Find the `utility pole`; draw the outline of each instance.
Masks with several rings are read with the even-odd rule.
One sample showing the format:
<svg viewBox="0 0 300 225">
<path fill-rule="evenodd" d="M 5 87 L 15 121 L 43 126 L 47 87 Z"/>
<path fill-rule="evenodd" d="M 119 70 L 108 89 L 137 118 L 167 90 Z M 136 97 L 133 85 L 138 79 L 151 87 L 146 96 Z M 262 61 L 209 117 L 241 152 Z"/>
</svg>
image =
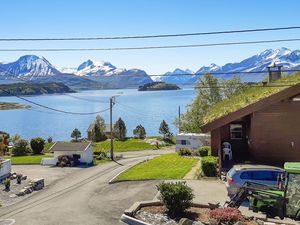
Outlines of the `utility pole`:
<svg viewBox="0 0 300 225">
<path fill-rule="evenodd" d="M 112 122 L 112 108 L 114 104 L 115 97 L 113 95 L 110 99 L 110 152 L 111 160 L 114 160 L 113 145 L 113 129 L 112 125 L 113 127 Z"/>
<path fill-rule="evenodd" d="M 119 95 L 115 95 L 115 96 L 111 96 L 110 99 L 110 152 L 111 160 L 114 160 L 114 154 L 113 150 L 114 152 L 113 139 L 114 139 L 113 134 L 113 129 L 112 114 L 112 109 L 115 103 L 115 101 L 116 97 L 121 96 Z"/>
<path fill-rule="evenodd" d="M 179 134 L 181 131 L 181 118 L 180 105 L 178 108 L 178 113 L 179 123 L 178 127 L 179 125 Z"/>
</svg>

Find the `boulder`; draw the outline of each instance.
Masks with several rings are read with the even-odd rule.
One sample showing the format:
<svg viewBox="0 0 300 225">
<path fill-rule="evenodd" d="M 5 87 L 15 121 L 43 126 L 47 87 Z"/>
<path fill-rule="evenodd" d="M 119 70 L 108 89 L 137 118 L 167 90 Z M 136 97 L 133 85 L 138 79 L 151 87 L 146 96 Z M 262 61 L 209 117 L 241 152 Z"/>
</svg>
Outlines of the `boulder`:
<svg viewBox="0 0 300 225">
<path fill-rule="evenodd" d="M 181 218 L 178 224 L 181 225 L 204 225 L 202 222 L 198 221 L 194 221 L 186 218 L 182 218 L 182 220 Z"/>
</svg>

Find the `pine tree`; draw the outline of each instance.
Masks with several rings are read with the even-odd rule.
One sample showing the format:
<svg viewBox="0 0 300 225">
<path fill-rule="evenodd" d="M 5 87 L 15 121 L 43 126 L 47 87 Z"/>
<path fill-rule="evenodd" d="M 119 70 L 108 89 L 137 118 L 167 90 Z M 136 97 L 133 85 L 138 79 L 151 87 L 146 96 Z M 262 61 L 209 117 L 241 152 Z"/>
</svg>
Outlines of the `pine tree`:
<svg viewBox="0 0 300 225">
<path fill-rule="evenodd" d="M 93 129 L 92 130 L 92 137 L 93 141 L 97 142 L 101 141 L 106 140 L 105 131 L 105 122 L 103 118 L 102 118 L 99 114 L 96 118 Z"/>
<path fill-rule="evenodd" d="M 164 139 L 170 135 L 171 133 L 169 129 L 169 127 L 167 123 L 166 124 L 165 120 L 163 120 L 160 125 L 159 129 L 159 133 L 162 134 L 163 134 L 164 138 Z"/>
<path fill-rule="evenodd" d="M 140 124 L 140 125 L 137 126 L 133 131 L 133 133 L 136 138 L 143 139 L 146 137 L 146 132 L 144 127 Z"/>
<path fill-rule="evenodd" d="M 126 138 L 127 131 L 125 123 L 120 117 L 114 125 L 114 134 L 115 138 L 117 138 L 119 140 L 124 141 Z"/>
<path fill-rule="evenodd" d="M 72 131 L 71 136 L 71 138 L 75 139 L 75 142 L 78 142 L 78 139 L 81 138 L 81 132 L 76 128 Z"/>
</svg>

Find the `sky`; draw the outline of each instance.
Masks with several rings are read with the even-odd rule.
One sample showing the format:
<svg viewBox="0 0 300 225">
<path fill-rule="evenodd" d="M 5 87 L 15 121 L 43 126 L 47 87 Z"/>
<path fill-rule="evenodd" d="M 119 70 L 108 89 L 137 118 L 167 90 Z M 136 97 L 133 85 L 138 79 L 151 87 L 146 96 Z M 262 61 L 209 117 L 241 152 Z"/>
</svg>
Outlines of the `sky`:
<svg viewBox="0 0 300 225">
<path fill-rule="evenodd" d="M 41 1 L 33 0 L 9 0 L 11 1 L 1 1 L 0 25 L 1 23 L 0 38 L 46 38 L 69 37 L 123 36 L 186 33 L 275 27 L 300 26 L 299 13 L 300 1 L 296 0 L 225 0 L 106 0 L 45 0 Z M 202 66 L 214 63 L 221 65 L 231 62 L 236 62 L 270 48 L 276 49 L 284 46 L 291 49 L 299 49 L 299 42 L 292 42 L 288 43 L 281 43 L 232 46 L 207 47 L 201 48 L 123 51 L 63 52 L 0 52 L 0 61 L 8 62 L 17 60 L 21 56 L 27 54 L 34 54 L 46 57 L 49 62 L 58 67 L 76 67 L 88 59 L 109 61 L 115 66 L 123 68 L 138 68 L 143 69 L 150 74 L 159 74 L 174 70 L 176 68 L 197 70 Z M 93 48 L 126 47 L 195 44 L 276 39 L 289 38 L 300 38 L 300 29 L 298 30 L 268 32 L 187 37 L 132 40 L 106 40 L 86 42 L 82 41 L 66 42 L 0 42 L 0 49 L 25 48 Z"/>
</svg>

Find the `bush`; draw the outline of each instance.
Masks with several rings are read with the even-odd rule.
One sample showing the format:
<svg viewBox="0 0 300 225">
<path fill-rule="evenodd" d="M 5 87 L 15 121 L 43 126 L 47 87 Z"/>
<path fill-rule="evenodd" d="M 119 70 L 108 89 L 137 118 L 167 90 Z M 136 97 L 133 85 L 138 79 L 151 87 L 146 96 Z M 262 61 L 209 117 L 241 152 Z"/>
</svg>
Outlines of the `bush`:
<svg viewBox="0 0 300 225">
<path fill-rule="evenodd" d="M 189 148 L 180 148 L 179 152 L 177 153 L 181 156 L 188 156 L 192 155 L 192 150 Z"/>
<path fill-rule="evenodd" d="M 209 156 L 207 156 L 202 158 L 202 170 L 204 175 L 209 177 L 213 177 L 217 175 L 217 157 Z"/>
<path fill-rule="evenodd" d="M 236 208 L 218 208 L 211 211 L 210 212 L 210 217 L 211 217 L 222 223 L 230 222 L 231 223 L 238 221 L 242 219 L 243 219 L 243 217 L 240 211 Z"/>
<path fill-rule="evenodd" d="M 203 146 L 201 147 L 200 147 L 198 151 L 200 156 L 202 157 L 209 156 L 211 153 L 211 147 L 209 146 Z"/>
<path fill-rule="evenodd" d="M 31 139 L 30 144 L 32 150 L 34 154 L 41 154 L 42 150 L 43 151 L 45 144 L 45 140 L 42 138 L 39 137 Z"/>
<path fill-rule="evenodd" d="M 98 152 L 94 152 L 94 158 L 96 158 L 98 160 L 103 160 L 108 158 L 107 155 L 107 153 L 105 152 L 100 151 Z"/>
<path fill-rule="evenodd" d="M 193 190 L 189 187 L 187 186 L 185 182 L 176 182 L 174 183 L 162 183 L 157 186 L 157 188 L 160 193 L 161 199 L 171 215 L 175 215 L 183 213 L 185 210 L 191 207 L 193 198 L 194 198 Z"/>
<path fill-rule="evenodd" d="M 25 155 L 28 153 L 27 145 L 28 147 L 28 141 L 24 139 L 19 139 L 21 140 L 17 140 L 12 150 L 12 154 L 16 156 L 20 156 Z"/>
</svg>

